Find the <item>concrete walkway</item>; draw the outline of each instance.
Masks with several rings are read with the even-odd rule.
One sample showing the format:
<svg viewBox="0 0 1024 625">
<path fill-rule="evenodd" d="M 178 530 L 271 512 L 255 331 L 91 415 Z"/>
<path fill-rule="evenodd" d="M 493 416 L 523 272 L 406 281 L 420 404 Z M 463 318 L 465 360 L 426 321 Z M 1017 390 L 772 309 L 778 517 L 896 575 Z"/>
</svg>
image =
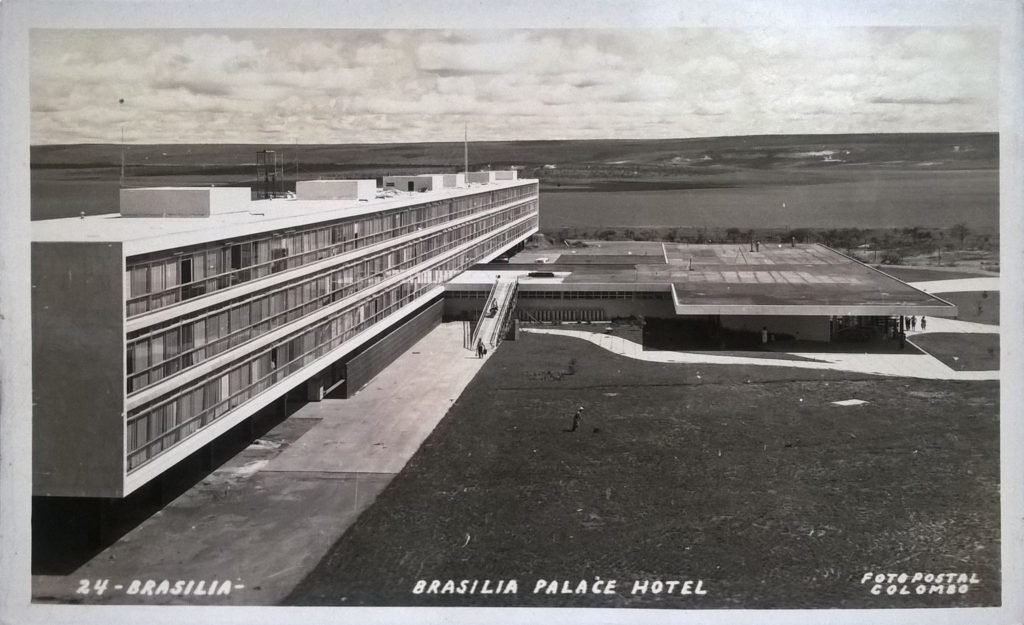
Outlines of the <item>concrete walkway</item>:
<svg viewBox="0 0 1024 625">
<path fill-rule="evenodd" d="M 454 322 L 437 327 L 350 399 L 331 399 L 304 405 L 260 439 L 86 563 L 67 575 L 32 576 L 34 600 L 67 602 L 220 605 L 277 605 L 312 569 L 409 460 L 485 362 L 463 348 L 463 324 Z M 125 590 L 133 580 L 232 581 L 230 596 L 127 595 Z M 110 581 L 108 590 L 102 596 L 75 594 L 81 579 Z"/>
<path fill-rule="evenodd" d="M 541 328 L 522 328 L 523 332 L 560 335 L 585 340 L 614 353 L 638 360 L 667 363 L 744 365 L 788 367 L 810 369 L 845 371 L 869 374 L 929 379 L 968 380 L 999 380 L 999 371 L 954 371 L 937 359 L 927 354 L 858 354 L 836 353 L 794 353 L 793 355 L 815 360 L 820 362 L 716 355 L 704 353 L 661 351 L 644 351 L 641 345 L 623 338 L 591 332 Z"/>
<path fill-rule="evenodd" d="M 315 417 L 321 419 L 318 424 L 269 463 L 264 470 L 279 472 L 313 472 L 394 474 L 400 471 L 480 369 L 483 361 L 462 347 L 463 331 L 461 323 L 448 323 L 440 326 L 397 359 L 352 398 L 309 403 L 295 414 L 300 417 Z"/>
<path fill-rule="evenodd" d="M 1000 277 L 981 277 L 977 278 L 972 278 L 910 282 L 909 285 L 930 294 L 975 291 L 999 291 Z"/>
<path fill-rule="evenodd" d="M 998 325 L 978 323 L 958 320 L 933 317 L 928 317 L 926 330 L 917 329 L 908 331 L 906 336 L 911 337 L 919 334 L 934 333 L 939 333 L 998 334 L 1000 330 Z"/>
</svg>

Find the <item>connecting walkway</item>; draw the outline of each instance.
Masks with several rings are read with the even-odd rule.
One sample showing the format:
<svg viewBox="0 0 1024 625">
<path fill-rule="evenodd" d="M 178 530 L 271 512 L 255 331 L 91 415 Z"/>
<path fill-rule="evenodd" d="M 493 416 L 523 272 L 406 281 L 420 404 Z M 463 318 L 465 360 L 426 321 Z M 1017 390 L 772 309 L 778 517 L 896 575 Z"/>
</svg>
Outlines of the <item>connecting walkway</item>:
<svg viewBox="0 0 1024 625">
<path fill-rule="evenodd" d="M 507 331 L 518 297 L 518 278 L 502 278 L 498 277 L 490 292 L 470 343 L 469 347 L 475 350 L 477 345 L 481 342 L 490 350 L 495 349 L 500 343 Z"/>
</svg>

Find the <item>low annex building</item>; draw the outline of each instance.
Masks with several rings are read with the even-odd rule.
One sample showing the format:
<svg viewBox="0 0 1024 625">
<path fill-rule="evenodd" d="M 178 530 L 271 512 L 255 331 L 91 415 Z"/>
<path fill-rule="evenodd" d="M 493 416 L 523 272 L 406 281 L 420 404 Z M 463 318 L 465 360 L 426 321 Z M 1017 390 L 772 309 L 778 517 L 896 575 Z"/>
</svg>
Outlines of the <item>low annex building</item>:
<svg viewBox="0 0 1024 625">
<path fill-rule="evenodd" d="M 783 335 L 801 340 L 831 341 L 848 329 L 861 327 L 894 328 L 901 316 L 919 315 L 951 318 L 957 315 L 956 306 L 821 244 L 762 244 L 752 250 L 745 244 L 702 244 L 602 241 L 583 246 L 524 251 L 511 258 L 509 264 L 494 264 L 463 274 L 448 284 L 447 313 L 452 317 L 474 308 L 498 275 L 517 279 L 518 319 L 525 321 L 599 321 L 634 316 L 703 321 L 714 327 L 755 333 L 767 327 L 773 335 Z"/>
</svg>

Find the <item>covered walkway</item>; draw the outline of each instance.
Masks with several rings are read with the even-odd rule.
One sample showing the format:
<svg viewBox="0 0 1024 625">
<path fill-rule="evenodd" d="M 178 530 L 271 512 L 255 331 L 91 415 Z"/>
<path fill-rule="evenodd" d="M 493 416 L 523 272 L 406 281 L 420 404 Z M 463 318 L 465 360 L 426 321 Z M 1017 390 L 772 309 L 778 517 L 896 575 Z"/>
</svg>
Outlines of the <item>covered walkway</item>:
<svg viewBox="0 0 1024 625">
<path fill-rule="evenodd" d="M 471 348 L 475 349 L 478 341 L 482 341 L 489 350 L 493 350 L 500 343 L 502 330 L 516 301 L 516 293 L 518 282 L 515 278 L 503 278 L 499 276 L 496 281 L 485 304 L 471 343 Z"/>
</svg>

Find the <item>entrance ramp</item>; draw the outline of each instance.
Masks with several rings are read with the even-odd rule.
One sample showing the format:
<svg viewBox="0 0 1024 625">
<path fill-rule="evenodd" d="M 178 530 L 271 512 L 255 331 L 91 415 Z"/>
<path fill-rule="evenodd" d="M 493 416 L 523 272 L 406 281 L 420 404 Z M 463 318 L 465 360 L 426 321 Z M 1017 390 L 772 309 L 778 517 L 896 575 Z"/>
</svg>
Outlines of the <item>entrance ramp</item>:
<svg viewBox="0 0 1024 625">
<path fill-rule="evenodd" d="M 481 343 L 490 350 L 496 349 L 507 332 L 518 297 L 518 278 L 498 278 L 491 290 L 485 303 L 471 340 L 470 348 L 475 350 L 477 345 Z"/>
</svg>

